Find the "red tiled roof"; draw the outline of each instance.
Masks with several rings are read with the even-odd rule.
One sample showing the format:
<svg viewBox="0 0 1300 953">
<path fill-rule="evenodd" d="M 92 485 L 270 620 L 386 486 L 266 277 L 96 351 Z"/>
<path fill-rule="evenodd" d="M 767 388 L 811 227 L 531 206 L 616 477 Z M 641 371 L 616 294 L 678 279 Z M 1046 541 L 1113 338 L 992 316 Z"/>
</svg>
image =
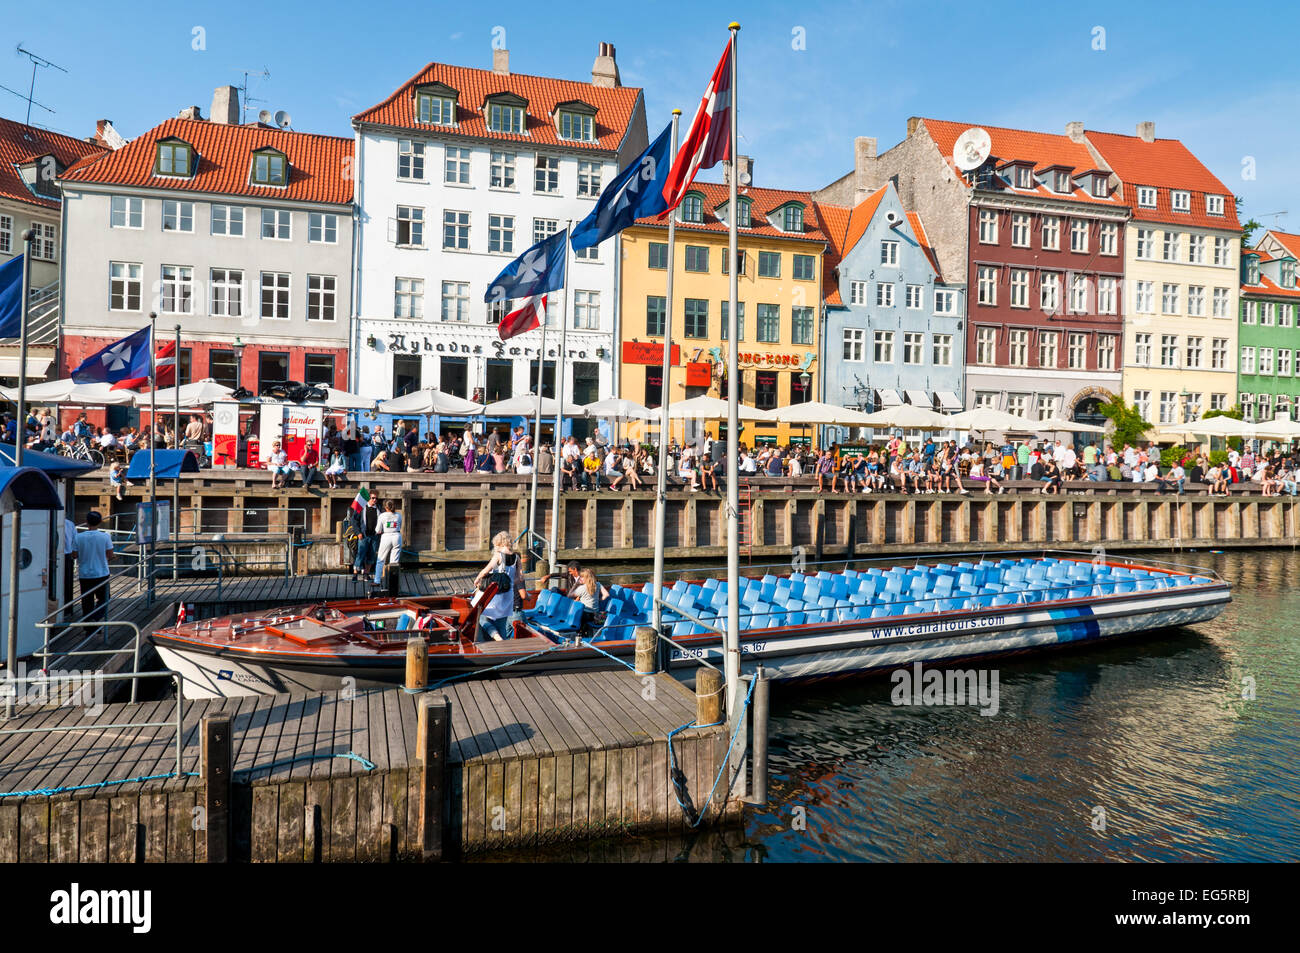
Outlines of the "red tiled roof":
<svg viewBox="0 0 1300 953">
<path fill-rule="evenodd" d="M 55 210 L 60 206 L 58 200 L 34 194 L 27 186 L 16 167 L 33 159 L 52 154 L 62 166 L 69 167 L 88 157 L 98 157 L 106 152 L 104 147 L 71 137 L 6 119 L 0 119 L 0 197 Z"/>
<path fill-rule="evenodd" d="M 1243 282 L 1240 288 L 1241 293 L 1262 296 L 1300 298 L 1300 287 L 1286 289 L 1279 285 L 1266 275 L 1261 274 L 1259 285 L 1248 285 Z"/>
<path fill-rule="evenodd" d="M 908 220 L 919 243 L 935 271 L 939 281 L 942 281 L 942 273 L 935 254 L 929 242 L 927 234 L 918 214 L 911 211 L 906 212 Z"/>
<path fill-rule="evenodd" d="M 1264 234 L 1273 238 L 1284 247 L 1291 256 L 1300 259 L 1300 235 L 1291 234 L 1273 230 L 1269 230 Z M 1251 251 L 1259 252 L 1258 247 Z"/>
<path fill-rule="evenodd" d="M 1132 207 L 1133 219 L 1233 230 L 1239 229 L 1234 195 L 1181 141 L 1174 139 L 1156 139 L 1149 143 L 1137 136 L 1087 131 L 1087 137 L 1122 181 L 1125 203 Z M 1173 212 L 1170 189 L 1190 191 L 1191 195 L 1191 212 Z M 1144 208 L 1137 205 L 1137 185 L 1157 188 L 1157 208 Z M 1220 216 L 1207 215 L 1206 194 L 1224 197 L 1224 214 Z"/>
<path fill-rule="evenodd" d="M 81 165 L 62 176 L 62 181 L 98 183 L 189 192 L 198 192 L 343 205 L 353 201 L 353 177 L 349 174 L 354 144 L 352 139 L 275 129 L 256 124 L 230 125 L 208 121 L 176 118 L 168 120 L 93 163 Z M 195 173 L 188 177 L 155 175 L 156 143 L 172 136 L 191 144 L 197 157 Z M 272 147 L 286 154 L 290 169 L 286 187 L 250 185 L 251 153 L 265 147 Z"/>
<path fill-rule="evenodd" d="M 990 155 L 1003 165 L 1010 160 L 1024 160 L 1032 163 L 1035 170 L 1040 171 L 1054 167 L 1067 167 L 1076 175 L 1095 168 L 1097 163 L 1085 144 L 1073 141 L 1069 136 L 990 126 L 981 126 L 990 136 L 992 143 Z M 974 124 L 923 118 L 923 123 L 944 158 L 950 165 L 953 148 L 959 136 Z M 1117 195 L 1099 199 L 1083 188 L 1077 186 L 1067 193 L 1058 193 L 1037 184 L 1033 189 L 1025 190 L 1003 187 L 1009 194 L 1032 195 L 1038 198 L 1078 201 L 1111 206 L 1123 205 Z"/>
<path fill-rule="evenodd" d="M 840 293 L 836 271 L 842 259 L 842 251 L 844 247 L 844 237 L 847 231 L 852 213 L 849 208 L 821 203 L 814 203 L 813 208 L 819 224 L 819 228 L 827 237 L 827 247 L 822 259 L 822 290 L 823 300 L 826 305 L 838 307 L 844 306 Z"/>
<path fill-rule="evenodd" d="M 746 197 L 751 200 L 751 227 L 738 228 L 739 236 L 755 236 L 776 237 L 799 241 L 826 241 L 828 237 L 821 231 L 813 211 L 813 201 L 810 193 L 774 189 L 749 187 L 738 189 L 738 200 Z M 677 222 L 677 231 L 707 231 L 727 233 L 728 225 L 716 216 L 715 210 L 729 201 L 729 186 L 719 183 L 708 183 L 695 181 L 690 189 L 703 195 L 703 223 Z M 804 233 L 786 232 L 769 224 L 765 216 L 792 201 L 797 201 L 804 206 Z M 645 218 L 637 220 L 637 224 L 666 226 L 667 219 Z"/>
<path fill-rule="evenodd" d="M 368 123 L 470 137 L 612 152 L 617 150 L 631 121 L 641 89 L 636 87 L 598 87 L 589 83 L 517 74 L 499 74 L 489 70 L 430 63 L 382 102 L 354 116 L 353 124 Z M 440 82 L 458 92 L 456 126 L 438 126 L 417 122 L 415 110 L 415 88 Z M 501 93 L 512 93 L 526 100 L 526 134 L 498 133 L 489 130 L 482 110 L 488 97 Z M 558 104 L 579 100 L 595 108 L 594 129 L 595 141 L 591 143 L 560 139 L 552 115 Z"/>
<path fill-rule="evenodd" d="M 859 241 L 869 226 L 887 190 L 887 186 L 878 189 L 853 208 L 850 212 L 840 252 L 841 256 L 847 254 Z"/>
</svg>

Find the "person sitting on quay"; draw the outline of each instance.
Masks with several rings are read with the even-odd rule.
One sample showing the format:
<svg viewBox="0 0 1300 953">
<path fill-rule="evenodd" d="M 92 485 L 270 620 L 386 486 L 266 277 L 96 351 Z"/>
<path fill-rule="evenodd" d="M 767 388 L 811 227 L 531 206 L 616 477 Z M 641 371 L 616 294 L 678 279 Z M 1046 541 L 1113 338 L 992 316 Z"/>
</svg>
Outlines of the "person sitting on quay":
<svg viewBox="0 0 1300 953">
<path fill-rule="evenodd" d="M 301 459 L 298 463 L 298 468 L 301 473 L 303 488 L 310 489 L 318 474 L 320 458 L 314 438 L 307 438 Z"/>
<path fill-rule="evenodd" d="M 277 440 L 273 442 L 272 449 L 267 461 L 267 466 L 272 475 L 271 489 L 284 489 L 287 485 L 287 480 L 292 471 L 289 463 L 287 454 L 282 448 L 281 441 Z"/>
<path fill-rule="evenodd" d="M 331 488 L 338 488 L 341 482 L 346 478 L 347 468 L 347 456 L 341 444 L 336 444 L 330 455 L 329 465 L 325 471 L 326 484 Z"/>
<path fill-rule="evenodd" d="M 601 488 L 600 479 L 602 464 L 599 452 L 592 442 L 583 454 L 582 461 L 582 468 L 583 488 L 597 493 Z"/>
<path fill-rule="evenodd" d="M 120 501 L 124 499 L 123 492 L 125 486 L 133 486 L 134 484 L 125 479 L 125 475 L 126 469 L 122 463 L 116 461 L 110 466 L 109 475 L 110 485 L 114 492 L 115 498 Z"/>
<path fill-rule="evenodd" d="M 1162 477 L 1156 478 L 1159 484 L 1158 491 L 1162 495 L 1171 492 L 1182 495 L 1186 477 L 1186 473 L 1181 463 L 1176 461 L 1173 467 Z"/>
<path fill-rule="evenodd" d="M 641 476 L 638 472 L 638 463 L 636 458 L 625 449 L 623 452 L 623 472 L 627 480 L 627 489 L 632 490 L 637 490 L 641 488 L 643 483 Z"/>
</svg>

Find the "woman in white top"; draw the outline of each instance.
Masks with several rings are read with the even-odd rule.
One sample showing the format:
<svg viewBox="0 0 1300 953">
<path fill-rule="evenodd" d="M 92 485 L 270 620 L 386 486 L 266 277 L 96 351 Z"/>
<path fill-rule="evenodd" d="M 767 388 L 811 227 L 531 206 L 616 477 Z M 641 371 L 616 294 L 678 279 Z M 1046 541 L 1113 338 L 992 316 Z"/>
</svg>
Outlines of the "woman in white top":
<svg viewBox="0 0 1300 953">
<path fill-rule="evenodd" d="M 379 535 L 378 555 L 376 559 L 374 583 L 377 587 L 382 584 L 385 562 L 395 566 L 399 563 L 402 546 L 402 515 L 396 512 L 394 500 L 387 500 L 384 504 L 384 512 L 380 514 L 376 529 Z"/>
<path fill-rule="evenodd" d="M 696 491 L 698 487 L 698 477 L 695 467 L 695 453 L 694 448 L 688 445 L 682 451 L 679 464 L 679 477 L 684 481 L 689 481 L 691 491 Z"/>
<path fill-rule="evenodd" d="M 505 589 L 499 586 L 496 594 L 480 613 L 475 641 L 483 641 L 489 638 L 500 641 L 512 637 L 509 620 L 515 609 L 516 593 L 524 588 L 521 561 L 518 555 L 513 551 L 511 537 L 507 532 L 501 531 L 493 539 L 494 554 L 475 579 L 476 589 L 489 573 L 505 573 L 514 583 Z"/>
</svg>

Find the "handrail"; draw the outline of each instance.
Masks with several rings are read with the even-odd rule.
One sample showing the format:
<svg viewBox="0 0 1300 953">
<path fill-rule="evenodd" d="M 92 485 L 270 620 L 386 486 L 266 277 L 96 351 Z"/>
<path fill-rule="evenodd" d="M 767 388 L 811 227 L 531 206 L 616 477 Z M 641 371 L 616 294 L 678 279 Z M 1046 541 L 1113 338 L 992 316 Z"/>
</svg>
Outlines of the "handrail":
<svg viewBox="0 0 1300 953">
<path fill-rule="evenodd" d="M 139 626 L 129 621 L 123 620 L 83 621 L 61 623 L 39 622 L 36 626 L 46 631 L 43 646 L 43 651 L 31 654 L 33 658 L 41 658 L 43 662 L 42 669 L 49 672 L 49 658 L 61 659 L 73 656 L 98 655 L 106 655 L 111 656 L 132 653 L 134 660 L 134 670 L 139 672 L 141 638 L 142 634 Z M 52 654 L 48 651 L 49 639 L 49 629 L 57 625 L 66 628 L 92 628 L 96 630 L 109 627 L 128 628 L 135 633 L 133 648 L 113 649 L 81 650 L 81 646 L 85 645 L 93 635 L 79 643 L 76 649 Z M 131 692 L 131 701 L 135 703 L 137 694 L 137 684 L 132 681 Z"/>
</svg>

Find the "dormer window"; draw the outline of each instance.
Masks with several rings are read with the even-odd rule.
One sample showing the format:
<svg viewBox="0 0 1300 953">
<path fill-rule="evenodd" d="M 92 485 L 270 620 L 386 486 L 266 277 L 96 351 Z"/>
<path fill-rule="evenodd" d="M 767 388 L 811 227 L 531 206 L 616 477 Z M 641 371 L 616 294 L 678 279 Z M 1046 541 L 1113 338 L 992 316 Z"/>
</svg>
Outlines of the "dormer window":
<svg viewBox="0 0 1300 953">
<path fill-rule="evenodd" d="M 1056 170 L 1053 175 L 1053 188 L 1055 192 L 1063 194 L 1072 191 L 1069 172 L 1061 170 Z"/>
<path fill-rule="evenodd" d="M 788 232 L 803 232 L 804 218 L 804 210 L 802 205 L 795 203 L 786 206 L 782 209 L 781 226 L 782 230 Z"/>
<path fill-rule="evenodd" d="M 1190 192 L 1183 190 L 1173 190 L 1171 194 L 1172 209 L 1176 212 L 1189 213 L 1191 208 Z"/>
<path fill-rule="evenodd" d="M 561 139 L 572 141 L 595 142 L 594 129 L 595 109 L 582 102 L 564 103 L 557 107 L 558 117 L 558 134 Z"/>
<path fill-rule="evenodd" d="M 47 154 L 20 166 L 20 173 L 24 182 L 34 194 L 55 199 L 60 198 L 60 193 L 55 181 L 64 168 L 52 154 Z"/>
<path fill-rule="evenodd" d="M 744 228 L 751 227 L 752 223 L 751 214 L 751 201 L 744 199 L 738 199 L 737 204 L 737 226 Z"/>
<path fill-rule="evenodd" d="M 1014 166 L 1014 180 L 1016 189 L 1028 190 L 1034 188 L 1032 170 L 1029 166 L 1021 165 Z"/>
<path fill-rule="evenodd" d="M 1110 193 L 1108 177 L 1101 175 L 1094 175 L 1092 178 L 1091 193 L 1094 197 L 1101 198 L 1108 198 Z"/>
<path fill-rule="evenodd" d="M 418 122 L 436 125 L 454 125 L 456 118 L 456 109 L 457 91 L 440 85 L 416 91 L 416 118 Z"/>
<path fill-rule="evenodd" d="M 1295 261 L 1290 259 L 1284 259 L 1280 265 L 1280 283 L 1283 288 L 1294 289 L 1296 284 L 1295 279 Z"/>
<path fill-rule="evenodd" d="M 1157 191 L 1154 187 L 1139 186 L 1137 189 L 1137 201 L 1139 206 L 1145 208 L 1155 208 L 1157 203 Z"/>
<path fill-rule="evenodd" d="M 703 223 L 703 196 L 698 193 L 688 193 L 680 205 L 680 221 L 688 223 Z"/>
<path fill-rule="evenodd" d="M 1208 215 L 1222 216 L 1224 213 L 1224 197 L 1220 195 L 1206 195 L 1206 210 Z"/>
<path fill-rule="evenodd" d="M 252 185 L 283 186 L 287 184 L 288 167 L 287 156 L 275 150 L 267 149 L 254 153 L 251 177 Z"/>
<path fill-rule="evenodd" d="M 168 140 L 157 143 L 157 159 L 155 172 L 159 175 L 182 176 L 190 176 L 192 167 L 193 151 L 189 144 L 180 140 Z"/>
<path fill-rule="evenodd" d="M 1260 275 L 1259 258 L 1255 255 L 1250 255 L 1246 257 L 1246 283 L 1252 285 L 1258 285 L 1260 282 Z"/>
<path fill-rule="evenodd" d="M 525 108 L 527 104 L 522 98 L 511 95 L 503 95 L 489 101 L 486 106 L 486 117 L 489 130 L 496 133 L 522 135 L 525 131 Z"/>
</svg>

